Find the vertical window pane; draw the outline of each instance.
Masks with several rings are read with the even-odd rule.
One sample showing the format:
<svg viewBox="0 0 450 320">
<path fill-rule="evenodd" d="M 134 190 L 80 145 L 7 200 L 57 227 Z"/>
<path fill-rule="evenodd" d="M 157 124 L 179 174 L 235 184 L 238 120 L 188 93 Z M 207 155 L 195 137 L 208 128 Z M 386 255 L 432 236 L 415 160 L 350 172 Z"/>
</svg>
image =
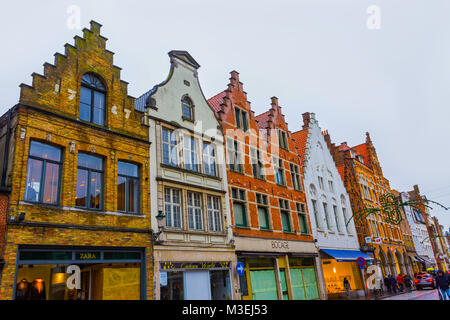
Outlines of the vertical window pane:
<svg viewBox="0 0 450 320">
<path fill-rule="evenodd" d="M 87 121 L 91 121 L 91 106 L 92 90 L 89 89 L 84 87 L 81 87 L 80 104 L 80 113 L 79 118 L 82 120 Z"/>
<path fill-rule="evenodd" d="M 76 206 L 79 207 L 86 207 L 87 205 L 87 188 L 88 170 L 78 169 L 77 174 L 76 198 Z"/>
<path fill-rule="evenodd" d="M 28 159 L 27 175 L 25 195 L 25 200 L 30 201 L 39 201 L 39 196 L 41 181 L 41 176 L 43 165 L 43 161 L 32 159 Z"/>
<path fill-rule="evenodd" d="M 118 211 L 125 211 L 126 209 L 126 178 L 121 176 L 119 176 L 118 179 L 118 190 L 117 201 Z"/>
<path fill-rule="evenodd" d="M 290 232 L 290 228 L 289 213 L 285 211 L 282 211 L 281 214 L 283 229 L 283 231 Z"/>
<path fill-rule="evenodd" d="M 90 175 L 90 208 L 96 209 L 100 209 L 101 207 L 101 198 L 102 182 L 103 184 L 102 178 L 102 174 L 97 172 L 91 172 Z"/>
<path fill-rule="evenodd" d="M 47 161 L 45 175 L 45 179 L 43 195 L 43 203 L 55 204 L 58 202 L 57 195 L 58 197 L 59 181 L 59 170 L 60 164 L 48 163 Z"/>
<path fill-rule="evenodd" d="M 269 229 L 268 219 L 268 215 L 267 210 L 265 207 L 258 207 L 258 215 L 260 227 L 262 229 Z"/>
<path fill-rule="evenodd" d="M 138 208 L 138 181 L 135 179 L 130 179 L 132 178 L 128 179 L 128 212 L 131 212 L 136 213 Z"/>
<path fill-rule="evenodd" d="M 100 125 L 104 125 L 105 103 L 105 98 L 104 94 L 96 91 L 94 91 L 94 96 L 93 117 L 93 122 Z"/>
</svg>

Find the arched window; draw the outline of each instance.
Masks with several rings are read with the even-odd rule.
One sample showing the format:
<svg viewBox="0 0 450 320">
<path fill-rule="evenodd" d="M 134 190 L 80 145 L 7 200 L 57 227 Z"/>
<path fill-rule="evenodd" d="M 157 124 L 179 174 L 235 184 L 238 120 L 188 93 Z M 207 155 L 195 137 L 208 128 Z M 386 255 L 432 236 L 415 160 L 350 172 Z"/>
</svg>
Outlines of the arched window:
<svg viewBox="0 0 450 320">
<path fill-rule="evenodd" d="M 193 121 L 194 119 L 194 106 L 191 100 L 186 96 L 182 98 L 182 111 L 183 119 Z"/>
<path fill-rule="evenodd" d="M 100 79 L 91 73 L 88 73 L 83 75 L 81 82 L 80 109 L 80 113 L 79 118 L 82 120 L 94 123 L 94 124 L 103 125 L 105 124 L 105 113 L 106 89 L 104 85 Z"/>
</svg>

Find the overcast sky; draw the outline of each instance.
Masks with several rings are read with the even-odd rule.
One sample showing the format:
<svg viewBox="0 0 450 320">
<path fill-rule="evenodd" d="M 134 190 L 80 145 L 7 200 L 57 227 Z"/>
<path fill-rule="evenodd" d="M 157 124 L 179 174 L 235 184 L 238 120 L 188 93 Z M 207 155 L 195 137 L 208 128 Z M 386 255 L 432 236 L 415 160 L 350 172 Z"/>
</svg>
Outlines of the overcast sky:
<svg viewBox="0 0 450 320">
<path fill-rule="evenodd" d="M 81 30 L 68 28 L 68 21 L 71 16 L 67 11 L 72 4 L 81 9 L 81 28 L 88 27 L 91 19 L 103 24 L 102 34 L 109 39 L 106 47 L 115 53 L 115 65 L 122 67 L 122 79 L 129 82 L 129 94 L 136 97 L 166 78 L 169 70 L 168 52 L 172 49 L 189 51 L 201 66 L 199 75 L 204 93 L 208 98 L 225 89 L 230 71 L 237 70 L 256 114 L 268 111 L 271 96 L 278 97 L 292 132 L 301 129 L 301 113 L 314 111 L 321 127 L 328 130 L 333 141 L 338 144 L 346 140 L 351 146 L 364 142 L 366 130 L 370 132 L 385 175 L 390 181 L 391 187 L 400 191 L 412 190 L 414 183 L 430 198 L 450 207 L 450 18 L 450 0 L 360 0 L 234 1 L 193 0 L 151 1 L 64 1 L 60 0 L 22 1 L 2 2 L 0 13 L 0 34 L 2 41 L 0 56 L 0 110 L 2 114 L 18 101 L 20 82 L 31 84 L 31 72 L 43 73 L 43 62 L 54 62 L 53 53 L 64 52 L 64 43 L 73 43 L 73 36 L 82 34 Z M 450 211 L 436 208 L 432 212 L 448 230 L 450 226 Z M 379 8 L 379 21 L 373 11 L 366 13 L 371 4 Z M 379 23 L 380 29 L 369 29 L 367 23 L 369 18 L 371 28 Z"/>
</svg>

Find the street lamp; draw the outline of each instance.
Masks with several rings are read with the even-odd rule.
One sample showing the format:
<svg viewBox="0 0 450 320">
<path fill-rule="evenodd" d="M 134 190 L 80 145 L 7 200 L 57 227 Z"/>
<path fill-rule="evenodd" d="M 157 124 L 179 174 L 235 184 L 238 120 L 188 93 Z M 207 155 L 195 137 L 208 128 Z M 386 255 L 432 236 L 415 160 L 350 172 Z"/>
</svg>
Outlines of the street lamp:
<svg viewBox="0 0 450 320">
<path fill-rule="evenodd" d="M 156 217 L 158 228 L 158 232 L 152 234 L 152 239 L 154 243 L 158 244 L 162 242 L 163 241 L 159 240 L 159 237 L 163 231 L 165 225 L 166 217 L 163 213 L 163 211 L 159 209 L 158 214 Z"/>
</svg>

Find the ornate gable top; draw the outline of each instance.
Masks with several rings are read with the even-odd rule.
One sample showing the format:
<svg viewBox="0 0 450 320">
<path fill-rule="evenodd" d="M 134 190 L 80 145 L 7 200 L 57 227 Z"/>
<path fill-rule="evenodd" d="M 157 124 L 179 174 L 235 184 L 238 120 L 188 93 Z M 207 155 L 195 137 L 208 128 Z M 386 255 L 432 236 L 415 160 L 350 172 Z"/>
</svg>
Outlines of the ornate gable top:
<svg viewBox="0 0 450 320">
<path fill-rule="evenodd" d="M 196 69 L 200 68 L 200 66 L 196 61 L 187 51 L 179 50 L 173 50 L 168 53 L 171 58 L 176 58 L 181 60 L 185 62 L 190 65 Z"/>
</svg>

